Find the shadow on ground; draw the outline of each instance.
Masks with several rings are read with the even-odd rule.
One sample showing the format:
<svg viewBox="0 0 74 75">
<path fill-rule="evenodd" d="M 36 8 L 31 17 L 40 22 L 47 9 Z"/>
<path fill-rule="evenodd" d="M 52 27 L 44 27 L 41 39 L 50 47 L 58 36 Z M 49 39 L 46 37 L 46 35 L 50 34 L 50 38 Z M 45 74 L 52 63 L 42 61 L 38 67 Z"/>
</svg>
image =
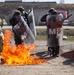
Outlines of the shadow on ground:
<svg viewBox="0 0 74 75">
<path fill-rule="evenodd" d="M 63 63 L 62 61 L 63 65 L 70 65 L 74 67 L 74 60 L 65 60 Z"/>
<path fill-rule="evenodd" d="M 61 55 L 63 57 L 69 59 L 74 60 L 74 50 L 72 51 L 66 52 Z"/>
<path fill-rule="evenodd" d="M 36 54 L 39 58 L 49 60 L 50 59 L 54 59 L 56 57 L 51 57 L 49 52 L 48 51 L 44 51 L 42 52 L 37 52 Z M 30 54 L 33 55 L 35 54 Z"/>
<path fill-rule="evenodd" d="M 63 65 L 70 65 L 74 66 L 74 50 L 72 51 L 66 52 L 61 55 L 63 57 L 67 59 L 61 63 L 65 64 Z"/>
</svg>

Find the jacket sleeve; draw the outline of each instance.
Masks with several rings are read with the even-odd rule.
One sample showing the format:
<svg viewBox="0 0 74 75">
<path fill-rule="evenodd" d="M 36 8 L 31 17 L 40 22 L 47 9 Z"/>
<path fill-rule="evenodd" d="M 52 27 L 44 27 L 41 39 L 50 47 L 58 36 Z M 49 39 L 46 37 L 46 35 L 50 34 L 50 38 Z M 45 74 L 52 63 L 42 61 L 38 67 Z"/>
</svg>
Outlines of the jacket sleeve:
<svg viewBox="0 0 74 75">
<path fill-rule="evenodd" d="M 40 20 L 42 22 L 46 22 L 46 20 L 47 14 L 46 14 L 43 16 L 42 17 Z"/>
<path fill-rule="evenodd" d="M 9 21 L 10 25 L 14 26 L 15 24 L 15 18 L 13 16 Z"/>
</svg>

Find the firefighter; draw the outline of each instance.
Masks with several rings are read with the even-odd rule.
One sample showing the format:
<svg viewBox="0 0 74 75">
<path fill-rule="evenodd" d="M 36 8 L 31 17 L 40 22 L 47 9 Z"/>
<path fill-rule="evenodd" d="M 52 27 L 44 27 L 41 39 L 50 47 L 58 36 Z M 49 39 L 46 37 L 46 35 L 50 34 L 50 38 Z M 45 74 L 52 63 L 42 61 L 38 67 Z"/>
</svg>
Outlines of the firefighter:
<svg viewBox="0 0 74 75">
<path fill-rule="evenodd" d="M 10 24 L 11 26 L 12 24 L 12 29 L 14 33 L 14 38 L 16 46 L 17 45 L 21 44 L 23 41 L 22 42 L 21 37 L 18 36 L 13 29 L 15 25 L 19 22 L 21 15 L 20 11 L 16 10 L 13 15 L 9 22 Z"/>
</svg>

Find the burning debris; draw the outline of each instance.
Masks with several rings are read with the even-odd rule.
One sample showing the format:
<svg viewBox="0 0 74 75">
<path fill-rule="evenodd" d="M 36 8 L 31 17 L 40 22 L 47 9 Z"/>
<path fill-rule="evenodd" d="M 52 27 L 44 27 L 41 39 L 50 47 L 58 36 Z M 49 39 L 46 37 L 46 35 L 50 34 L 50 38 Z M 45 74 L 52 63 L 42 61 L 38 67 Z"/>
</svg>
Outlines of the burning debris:
<svg viewBox="0 0 74 75">
<path fill-rule="evenodd" d="M 35 64 L 40 64 L 44 62 L 46 62 L 46 60 L 45 59 L 41 59 L 39 58 L 35 55 L 31 56 L 30 53 L 30 51 L 34 50 L 36 46 L 34 44 L 28 45 L 24 43 L 21 44 L 17 46 L 11 43 L 9 43 L 11 40 L 13 35 L 11 31 L 10 30 L 6 30 L 4 35 L 3 46 L 3 51 L 1 53 L 2 58 L 1 63 L 7 65 L 22 65 Z"/>
</svg>

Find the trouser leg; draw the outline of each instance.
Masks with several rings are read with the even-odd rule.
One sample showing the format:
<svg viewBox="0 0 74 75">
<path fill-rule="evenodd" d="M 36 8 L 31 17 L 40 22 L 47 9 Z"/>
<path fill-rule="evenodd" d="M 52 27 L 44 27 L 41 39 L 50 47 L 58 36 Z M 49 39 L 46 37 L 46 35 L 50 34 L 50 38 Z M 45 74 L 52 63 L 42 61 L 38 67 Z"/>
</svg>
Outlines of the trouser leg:
<svg viewBox="0 0 74 75">
<path fill-rule="evenodd" d="M 52 47 L 52 56 L 55 56 L 55 47 Z"/>
<path fill-rule="evenodd" d="M 58 56 L 59 54 L 59 46 L 55 47 L 55 56 Z"/>
<path fill-rule="evenodd" d="M 52 55 L 52 50 L 53 52 L 52 47 L 48 47 L 48 50 L 51 57 Z"/>
<path fill-rule="evenodd" d="M 55 57 L 59 55 L 59 46 L 55 47 L 48 47 L 48 51 L 50 52 L 50 56 L 53 55 L 51 56 Z"/>
</svg>

